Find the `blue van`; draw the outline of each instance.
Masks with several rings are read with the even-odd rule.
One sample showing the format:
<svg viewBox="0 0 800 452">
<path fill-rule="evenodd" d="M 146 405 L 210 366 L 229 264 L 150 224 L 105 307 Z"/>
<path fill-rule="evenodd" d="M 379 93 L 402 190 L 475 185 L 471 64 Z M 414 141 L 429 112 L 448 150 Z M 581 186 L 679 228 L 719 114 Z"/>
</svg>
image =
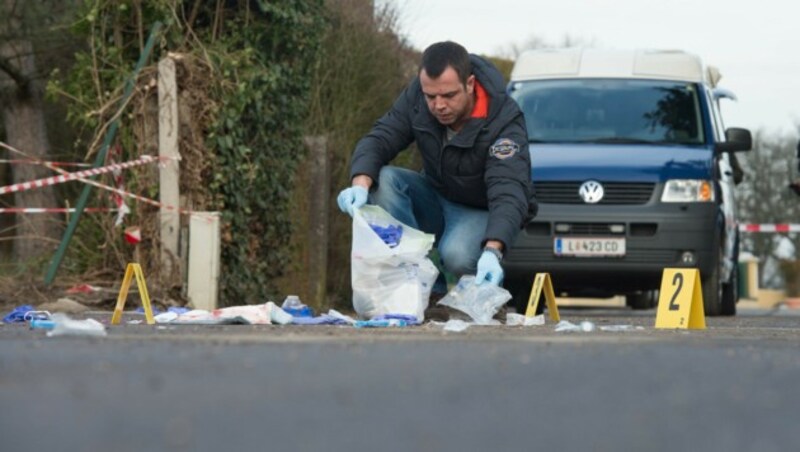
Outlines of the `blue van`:
<svg viewBox="0 0 800 452">
<path fill-rule="evenodd" d="M 725 129 L 718 105 L 720 98 L 733 98 L 733 94 L 716 86 L 720 73 L 713 67 L 705 68 L 697 56 L 680 51 L 606 51 L 595 49 L 530 50 L 517 58 L 508 89 L 526 115 L 533 179 L 539 205 L 539 215 L 527 225 L 505 258 L 506 286 L 513 294 L 518 307 L 525 306 L 535 272 L 550 272 L 558 296 L 589 297 L 626 296 L 627 304 L 636 310 L 655 307 L 664 267 L 692 267 L 700 270 L 706 315 L 735 315 L 738 280 L 738 235 L 733 189 L 741 174 L 734 152 L 751 150 L 751 132 L 738 128 Z"/>
</svg>

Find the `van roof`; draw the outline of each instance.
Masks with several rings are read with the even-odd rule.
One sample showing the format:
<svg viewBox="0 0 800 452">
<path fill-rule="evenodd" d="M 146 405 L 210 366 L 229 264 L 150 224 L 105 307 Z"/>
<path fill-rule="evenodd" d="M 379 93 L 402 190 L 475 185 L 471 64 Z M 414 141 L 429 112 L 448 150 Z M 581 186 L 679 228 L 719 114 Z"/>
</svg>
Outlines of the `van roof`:
<svg viewBox="0 0 800 452">
<path fill-rule="evenodd" d="M 511 80 L 516 81 L 539 79 L 580 78 L 628 78 L 661 79 L 694 82 L 702 82 L 704 79 L 703 64 L 698 56 L 679 50 L 604 50 L 588 48 L 569 48 L 567 49 L 545 49 L 526 51 L 519 56 L 512 71 Z"/>
</svg>

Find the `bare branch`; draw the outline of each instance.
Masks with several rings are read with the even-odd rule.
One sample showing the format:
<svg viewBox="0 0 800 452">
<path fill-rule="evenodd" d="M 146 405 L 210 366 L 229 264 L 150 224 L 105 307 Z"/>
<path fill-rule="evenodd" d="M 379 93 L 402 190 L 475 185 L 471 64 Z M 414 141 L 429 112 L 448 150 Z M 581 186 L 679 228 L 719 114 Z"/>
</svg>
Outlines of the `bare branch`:
<svg viewBox="0 0 800 452">
<path fill-rule="evenodd" d="M 8 58 L 0 56 L 0 69 L 7 74 L 10 78 L 14 80 L 20 90 L 26 90 L 30 82 L 30 79 L 24 75 L 18 68 L 11 63 Z"/>
</svg>

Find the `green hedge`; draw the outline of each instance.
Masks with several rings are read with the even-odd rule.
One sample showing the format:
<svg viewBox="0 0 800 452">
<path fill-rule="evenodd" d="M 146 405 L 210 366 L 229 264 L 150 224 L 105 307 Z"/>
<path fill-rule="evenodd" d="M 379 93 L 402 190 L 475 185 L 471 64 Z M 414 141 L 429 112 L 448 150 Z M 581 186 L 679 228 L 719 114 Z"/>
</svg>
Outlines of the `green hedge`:
<svg viewBox="0 0 800 452">
<path fill-rule="evenodd" d="M 114 114 L 114 103 L 126 76 L 130 73 L 151 24 L 161 20 L 166 26 L 157 49 L 139 81 L 139 90 L 123 116 L 118 140 L 129 154 L 142 147 L 137 115 L 152 97 L 145 87 L 154 76 L 156 63 L 170 51 L 188 55 L 183 71 L 201 70 L 207 92 L 192 93 L 203 98 L 192 102 L 198 132 L 206 138 L 199 158 L 201 180 L 183 181 L 183 167 L 193 162 L 182 162 L 182 191 L 207 192 L 207 196 L 197 196 L 193 209 L 222 211 L 223 227 L 221 286 L 223 304 L 257 303 L 276 291 L 272 281 L 281 274 L 291 257 L 290 243 L 291 237 L 290 204 L 295 170 L 305 151 L 301 139 L 307 115 L 312 69 L 318 57 L 324 25 L 322 0 L 263 0 L 219 2 L 163 0 L 140 2 L 120 0 L 98 0 L 88 3 L 73 31 L 87 39 L 88 49 L 76 55 L 75 66 L 66 78 L 51 85 L 51 93 L 66 93 L 72 100 L 68 116 L 90 136 Z M 131 180 L 127 185 L 155 196 L 146 186 L 151 182 Z M 153 220 L 152 209 L 138 209 L 139 221 Z M 77 230 L 87 238 L 98 231 L 87 226 Z M 120 241 L 119 235 L 105 238 L 108 242 Z"/>
</svg>

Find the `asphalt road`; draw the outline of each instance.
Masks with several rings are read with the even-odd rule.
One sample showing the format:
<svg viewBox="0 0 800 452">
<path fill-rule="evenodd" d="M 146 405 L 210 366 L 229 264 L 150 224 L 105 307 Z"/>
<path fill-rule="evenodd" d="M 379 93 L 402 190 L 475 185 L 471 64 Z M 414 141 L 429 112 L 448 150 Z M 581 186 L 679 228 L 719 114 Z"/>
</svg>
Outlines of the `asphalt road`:
<svg viewBox="0 0 800 452">
<path fill-rule="evenodd" d="M 552 324 L 539 327 L 473 327 L 462 333 L 445 333 L 436 325 L 390 330 L 358 330 L 348 327 L 164 326 L 126 325 L 110 328 L 106 338 L 46 338 L 44 332 L 19 325 L 0 325 L 0 450 L 77 451 L 222 450 L 629 450 L 780 451 L 798 449 L 797 425 L 800 412 L 800 317 L 793 312 L 744 312 L 736 318 L 710 319 L 705 331 L 653 330 L 655 312 L 635 313 L 625 310 L 562 310 L 562 317 L 573 322 L 588 320 L 600 325 L 632 324 L 646 327 L 641 331 L 573 333 L 555 332 Z"/>
</svg>

